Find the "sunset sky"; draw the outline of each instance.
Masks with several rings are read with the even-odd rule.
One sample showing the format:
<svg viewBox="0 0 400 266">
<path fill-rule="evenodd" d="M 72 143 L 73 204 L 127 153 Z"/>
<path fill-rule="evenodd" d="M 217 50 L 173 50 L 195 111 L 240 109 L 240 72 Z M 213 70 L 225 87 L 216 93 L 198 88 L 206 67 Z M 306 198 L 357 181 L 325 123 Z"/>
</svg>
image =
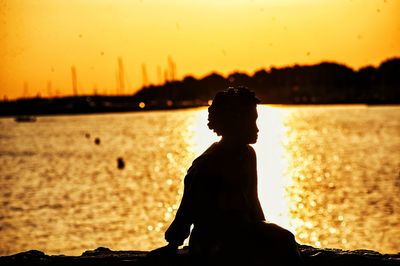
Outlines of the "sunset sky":
<svg viewBox="0 0 400 266">
<path fill-rule="evenodd" d="M 376 66 L 385 59 L 400 55 L 400 1 L 395 0 L 217 0 L 4 0 L 0 2 L 0 98 L 13 98 L 25 96 L 59 96 L 72 94 L 71 67 L 75 65 L 78 82 L 78 94 L 92 94 L 95 88 L 98 93 L 112 94 L 116 92 L 116 74 L 118 70 L 118 57 L 122 59 L 125 76 L 125 86 L 124 93 L 129 94 L 138 90 L 143 84 L 142 65 L 146 68 L 149 82 L 155 84 L 160 82 L 158 71 L 162 73 L 168 68 L 168 57 L 176 63 L 178 80 L 187 75 L 201 77 L 214 71 L 225 75 L 237 70 L 252 73 L 261 68 L 277 67 L 296 64 L 312 64 L 327 60 L 346 64 L 356 69 L 371 64 Z"/>
</svg>

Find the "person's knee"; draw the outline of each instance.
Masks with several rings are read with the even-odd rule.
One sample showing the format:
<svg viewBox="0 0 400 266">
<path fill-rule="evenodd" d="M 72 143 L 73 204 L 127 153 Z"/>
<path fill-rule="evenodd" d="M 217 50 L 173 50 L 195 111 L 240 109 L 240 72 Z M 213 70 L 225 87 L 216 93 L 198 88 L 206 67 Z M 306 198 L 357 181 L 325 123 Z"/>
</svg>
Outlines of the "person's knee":
<svg viewBox="0 0 400 266">
<path fill-rule="evenodd" d="M 284 230 L 286 231 L 285 234 L 287 239 L 291 241 L 295 241 L 295 237 L 293 233 L 288 230 Z"/>
<path fill-rule="evenodd" d="M 295 241 L 295 237 L 293 233 L 292 233 L 288 230 L 284 228 L 277 226 L 276 225 L 276 230 L 278 238 L 282 240 L 283 241 L 287 242 L 291 242 Z"/>
</svg>

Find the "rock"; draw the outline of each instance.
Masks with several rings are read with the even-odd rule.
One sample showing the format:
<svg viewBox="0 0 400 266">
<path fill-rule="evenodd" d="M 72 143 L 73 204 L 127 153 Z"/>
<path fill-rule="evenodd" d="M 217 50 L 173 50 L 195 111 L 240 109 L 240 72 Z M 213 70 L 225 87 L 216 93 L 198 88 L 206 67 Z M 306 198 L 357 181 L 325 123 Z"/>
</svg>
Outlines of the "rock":
<svg viewBox="0 0 400 266">
<path fill-rule="evenodd" d="M 187 266 L 191 265 L 187 247 L 179 250 L 177 256 L 172 258 L 168 258 L 152 259 L 146 258 L 148 251 L 113 251 L 104 247 L 100 247 L 94 250 L 86 251 L 80 256 L 47 255 L 40 251 L 32 250 L 13 255 L 0 257 L 0 265 L 14 266 L 21 265 L 45 266 L 49 265 L 62 266 L 106 265 L 159 266 L 173 266 Z M 349 251 L 337 249 L 320 249 L 305 245 L 301 245 L 300 250 L 307 266 L 345 266 L 349 265 L 384 266 L 400 266 L 400 253 L 396 254 L 382 254 L 375 251 L 367 250 L 359 250 Z"/>
</svg>

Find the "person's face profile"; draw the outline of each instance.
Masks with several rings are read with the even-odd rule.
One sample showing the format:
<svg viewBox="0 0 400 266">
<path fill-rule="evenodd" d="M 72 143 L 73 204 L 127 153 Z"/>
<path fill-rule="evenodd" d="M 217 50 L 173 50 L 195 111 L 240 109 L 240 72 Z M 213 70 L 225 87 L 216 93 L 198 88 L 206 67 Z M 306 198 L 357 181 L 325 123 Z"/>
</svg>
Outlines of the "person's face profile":
<svg viewBox="0 0 400 266">
<path fill-rule="evenodd" d="M 249 109 L 239 113 L 236 117 L 237 121 L 235 124 L 235 128 L 233 131 L 234 139 L 235 139 L 239 142 L 247 144 L 253 144 L 257 142 L 258 134 L 259 130 L 257 126 L 257 121 L 258 115 L 256 107 L 253 107 Z"/>
<path fill-rule="evenodd" d="M 244 139 L 245 137 L 247 144 L 253 144 L 257 142 L 258 134 L 259 130 L 257 126 L 257 121 L 258 115 L 256 107 L 255 107 L 250 110 L 249 111 L 247 119 L 245 119 L 243 126 Z"/>
</svg>

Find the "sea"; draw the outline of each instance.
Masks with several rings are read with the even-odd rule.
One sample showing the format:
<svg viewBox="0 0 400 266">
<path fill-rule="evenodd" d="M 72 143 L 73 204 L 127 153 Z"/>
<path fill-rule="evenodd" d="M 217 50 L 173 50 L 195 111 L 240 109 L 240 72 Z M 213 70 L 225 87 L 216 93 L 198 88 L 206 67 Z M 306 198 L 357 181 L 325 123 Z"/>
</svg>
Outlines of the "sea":
<svg viewBox="0 0 400 266">
<path fill-rule="evenodd" d="M 196 108 L 181 110 L 79 115 L 39 116 L 35 122 L 17 122 L 12 118 L 0 118 L 0 255 L 7 255 L 33 249 L 40 250 L 48 254 L 78 255 L 85 251 L 102 246 L 115 250 L 149 250 L 165 245 L 164 233 L 173 219 L 182 197 L 184 177 L 193 160 L 219 138 L 207 128 L 207 108 Z M 400 106 L 334 105 L 292 106 L 258 105 L 258 126 L 260 130 L 258 142 L 253 145 L 257 153 L 259 198 L 268 222 L 276 223 L 294 233 L 299 243 L 324 248 L 357 249 L 369 249 L 384 253 L 396 253 L 400 251 Z"/>
</svg>

